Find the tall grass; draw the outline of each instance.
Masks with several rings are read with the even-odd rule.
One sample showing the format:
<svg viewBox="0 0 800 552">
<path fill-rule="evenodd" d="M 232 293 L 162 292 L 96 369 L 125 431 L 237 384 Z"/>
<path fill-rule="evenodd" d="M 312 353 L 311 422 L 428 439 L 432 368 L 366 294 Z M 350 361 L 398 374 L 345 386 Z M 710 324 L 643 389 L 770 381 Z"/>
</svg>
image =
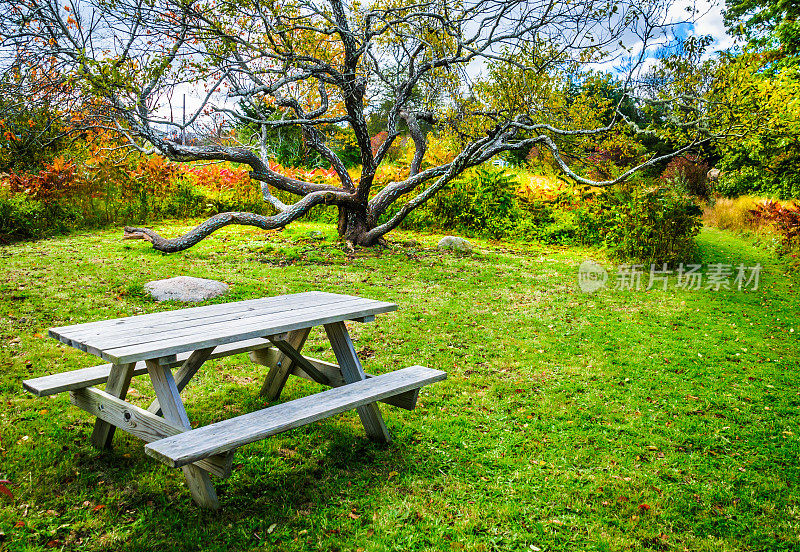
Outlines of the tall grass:
<svg viewBox="0 0 800 552">
<path fill-rule="evenodd" d="M 728 230 L 739 232 L 744 232 L 753 230 L 750 219 L 749 213 L 761 199 L 753 196 L 742 196 L 740 197 L 731 199 L 727 198 L 718 198 L 716 201 L 705 208 L 703 214 L 703 221 L 706 225 Z"/>
</svg>

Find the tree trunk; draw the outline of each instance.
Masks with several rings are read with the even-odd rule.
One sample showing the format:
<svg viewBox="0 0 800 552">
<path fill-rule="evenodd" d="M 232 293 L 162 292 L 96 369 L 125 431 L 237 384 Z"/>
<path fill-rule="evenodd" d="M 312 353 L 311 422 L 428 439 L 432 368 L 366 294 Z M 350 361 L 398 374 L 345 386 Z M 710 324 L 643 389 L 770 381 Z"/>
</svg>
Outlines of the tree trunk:
<svg viewBox="0 0 800 552">
<path fill-rule="evenodd" d="M 366 246 L 371 246 L 377 243 L 377 239 L 369 240 L 366 239 L 366 233 L 374 227 L 369 222 L 366 208 L 347 206 L 339 206 L 338 231 L 339 236 L 353 245 Z"/>
</svg>

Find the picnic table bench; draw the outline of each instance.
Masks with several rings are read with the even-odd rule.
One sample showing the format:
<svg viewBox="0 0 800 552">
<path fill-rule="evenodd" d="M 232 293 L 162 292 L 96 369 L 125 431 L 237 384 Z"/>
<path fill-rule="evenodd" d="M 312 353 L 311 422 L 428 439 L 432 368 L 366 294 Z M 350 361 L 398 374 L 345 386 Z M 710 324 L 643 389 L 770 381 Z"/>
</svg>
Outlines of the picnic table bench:
<svg viewBox="0 0 800 552">
<path fill-rule="evenodd" d="M 110 448 L 116 427 L 144 440 L 146 453 L 170 466 L 182 468 L 193 498 L 198 505 L 215 509 L 220 505 L 208 474 L 223 478 L 230 474 L 233 450 L 247 444 L 355 408 L 370 440 L 389 443 L 390 436 L 376 403 L 381 402 L 409 410 L 415 408 L 420 387 L 445 379 L 446 373 L 417 365 L 376 376 L 365 374 L 344 321 L 372 322 L 376 315 L 396 310 L 398 305 L 353 296 L 313 291 L 302 293 L 197 307 L 54 328 L 48 334 L 66 344 L 105 359 L 111 363 L 23 381 L 24 389 L 40 397 L 68 391 L 72 403 L 97 417 L 91 439 L 96 448 Z M 331 387 L 319 393 L 193 429 L 180 394 L 205 361 L 247 352 L 255 363 L 270 367 L 261 390 L 268 400 L 277 400 L 290 374 Z M 303 356 L 301 351 L 312 327 L 322 325 L 339 364 Z M 146 410 L 124 400 L 133 376 L 148 374 L 157 397 Z M 105 383 L 105 390 L 93 386 Z"/>
</svg>

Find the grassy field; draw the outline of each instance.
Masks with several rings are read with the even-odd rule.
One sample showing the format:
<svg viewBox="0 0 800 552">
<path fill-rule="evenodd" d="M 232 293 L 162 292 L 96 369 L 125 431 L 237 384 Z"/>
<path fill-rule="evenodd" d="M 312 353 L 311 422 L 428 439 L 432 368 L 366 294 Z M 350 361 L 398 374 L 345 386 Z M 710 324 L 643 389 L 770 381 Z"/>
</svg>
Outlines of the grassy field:
<svg viewBox="0 0 800 552">
<path fill-rule="evenodd" d="M 437 236 L 395 234 L 389 248 L 347 254 L 336 245 L 333 228 L 309 224 L 272 234 L 244 228 L 223 230 L 188 252 L 164 257 L 142 242 L 122 242 L 117 230 L 0 247 L 0 479 L 12 480 L 13 500 L 0 494 L 0 550 L 299 550 L 348 551 L 419 550 L 529 551 L 572 550 L 797 550 L 800 546 L 799 436 L 800 280 L 763 252 L 722 231 L 705 230 L 700 237 L 702 261 L 764 266 L 757 291 L 668 290 L 579 292 L 577 266 L 590 256 L 610 268 L 602 254 L 587 250 L 481 242 L 471 257 L 436 251 Z M 118 433 L 113 451 L 99 453 L 88 444 L 91 420 L 63 395 L 42 399 L 22 392 L 21 379 L 96 364 L 96 359 L 46 337 L 48 327 L 175 308 L 180 305 L 155 303 L 142 292 L 145 281 L 182 274 L 219 279 L 233 285 L 227 301 L 317 289 L 397 302 L 401 309 L 350 329 L 368 371 L 380 373 L 417 363 L 449 372 L 449 380 L 424 389 L 416 411 L 381 408 L 395 439 L 388 447 L 368 443 L 355 413 L 348 413 L 239 449 L 233 476 L 217 485 L 223 510 L 203 513 L 192 504 L 180 470 L 169 469 L 145 455 L 140 441 Z M 190 417 L 201 424 L 265 407 L 257 392 L 266 370 L 239 356 L 208 364 L 184 393 Z M 292 379 L 281 399 L 293 399 L 317 390 L 313 383 Z M 153 393 L 144 377 L 133 382 L 131 400 L 145 406 Z M 306 350 L 314 356 L 333 359 L 316 329 Z M 173 236 L 181 228 L 166 224 L 159 229 Z"/>
</svg>

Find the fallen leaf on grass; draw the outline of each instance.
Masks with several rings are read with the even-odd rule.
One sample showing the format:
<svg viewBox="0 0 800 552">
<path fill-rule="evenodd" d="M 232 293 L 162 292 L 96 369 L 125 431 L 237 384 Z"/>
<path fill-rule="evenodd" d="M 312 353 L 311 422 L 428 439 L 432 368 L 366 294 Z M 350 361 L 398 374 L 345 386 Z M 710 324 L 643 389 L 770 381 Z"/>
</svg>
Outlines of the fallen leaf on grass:
<svg viewBox="0 0 800 552">
<path fill-rule="evenodd" d="M 275 523 L 273 523 L 268 527 L 267 532 L 269 534 L 273 533 L 277 526 L 277 524 Z"/>
<path fill-rule="evenodd" d="M 11 482 L 7 480 L 0 480 L 0 492 L 7 495 L 8 496 L 12 499 L 14 498 L 12 492 L 5 486 L 11 484 Z"/>
<path fill-rule="evenodd" d="M 106 506 L 102 504 L 101 504 L 92 508 L 92 512 L 96 512 L 102 509 L 106 508 Z"/>
<path fill-rule="evenodd" d="M 349 512 L 348 515 L 350 518 L 356 520 L 356 519 L 360 519 L 361 516 L 353 512 Z"/>
<path fill-rule="evenodd" d="M 639 505 L 638 508 L 640 512 L 645 512 L 651 509 L 651 508 L 648 504 L 644 503 L 643 503 Z"/>
</svg>

